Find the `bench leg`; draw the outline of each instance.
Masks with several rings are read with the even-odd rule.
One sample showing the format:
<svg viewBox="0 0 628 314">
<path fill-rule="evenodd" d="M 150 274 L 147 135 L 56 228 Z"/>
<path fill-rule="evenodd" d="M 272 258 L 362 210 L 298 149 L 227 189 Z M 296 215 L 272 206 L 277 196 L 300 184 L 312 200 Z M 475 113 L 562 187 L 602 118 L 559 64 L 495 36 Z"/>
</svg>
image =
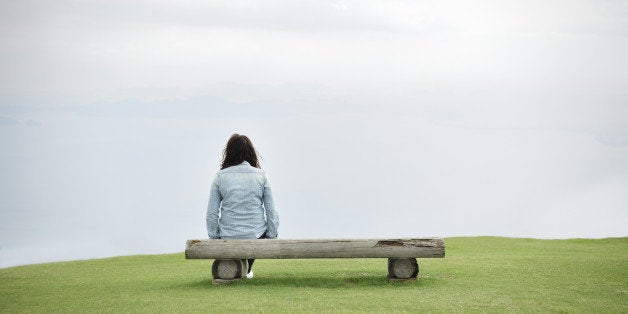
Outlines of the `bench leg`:
<svg viewBox="0 0 628 314">
<path fill-rule="evenodd" d="M 388 258 L 388 269 L 389 273 L 388 275 L 389 281 L 397 281 L 416 280 L 419 272 L 419 268 L 417 260 L 414 258 Z"/>
<path fill-rule="evenodd" d="M 245 277 L 248 271 L 248 261 L 245 259 L 216 259 L 213 263 L 212 268 L 212 272 L 214 283 L 234 281 L 239 280 Z"/>
</svg>

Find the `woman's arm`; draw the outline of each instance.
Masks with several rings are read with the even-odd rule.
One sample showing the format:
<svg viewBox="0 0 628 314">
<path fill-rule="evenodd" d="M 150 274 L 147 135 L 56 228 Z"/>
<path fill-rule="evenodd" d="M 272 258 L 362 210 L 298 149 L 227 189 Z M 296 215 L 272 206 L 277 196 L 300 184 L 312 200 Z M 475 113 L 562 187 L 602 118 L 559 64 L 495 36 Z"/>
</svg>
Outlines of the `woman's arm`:
<svg viewBox="0 0 628 314">
<path fill-rule="evenodd" d="M 266 218 L 266 223 L 267 229 L 266 234 L 267 238 L 276 238 L 278 234 L 279 218 L 277 212 L 275 208 L 274 203 L 272 192 L 269 181 L 266 175 L 264 175 L 265 179 L 263 197 L 264 206 L 265 210 Z"/>
<path fill-rule="evenodd" d="M 209 200 L 206 217 L 207 229 L 208 234 L 209 238 L 214 239 L 220 239 L 218 220 L 219 220 L 219 212 L 222 199 L 219 190 L 217 182 L 218 180 L 218 175 L 216 175 L 211 185 L 210 195 Z"/>
</svg>

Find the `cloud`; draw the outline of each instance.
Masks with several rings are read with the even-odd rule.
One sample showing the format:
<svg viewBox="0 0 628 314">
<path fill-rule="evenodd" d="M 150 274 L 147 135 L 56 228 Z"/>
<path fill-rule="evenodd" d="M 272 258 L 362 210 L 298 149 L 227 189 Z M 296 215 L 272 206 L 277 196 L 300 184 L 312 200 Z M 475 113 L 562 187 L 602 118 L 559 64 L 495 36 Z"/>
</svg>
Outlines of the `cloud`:
<svg viewBox="0 0 628 314">
<path fill-rule="evenodd" d="M 88 27 L 117 26 L 145 27 L 172 26 L 267 29 L 272 30 L 295 31 L 417 31 L 431 29 L 448 28 L 432 16 L 428 5 L 417 6 L 403 1 L 392 2 L 372 1 L 269 1 L 261 2 L 239 1 L 211 1 L 207 2 L 189 1 L 127 1 L 121 2 L 99 1 L 25 1 L 20 3 L 4 3 L 5 24 L 30 24 L 34 22 L 59 26 L 86 23 Z M 426 10 L 417 12 L 421 8 Z"/>
<path fill-rule="evenodd" d="M 35 97 L 29 94 L 0 97 L 0 115 L 8 116 L 23 120 L 30 119 L 41 120 L 46 113 L 62 112 L 95 117 L 168 118 L 195 118 L 291 117 L 309 115 L 327 116 L 356 115 L 399 117 L 417 117 L 442 126 L 478 130 L 516 130 L 574 132 L 589 136 L 605 146 L 622 147 L 628 143 L 628 129 L 624 117 L 628 115 L 628 108 L 624 105 L 628 99 L 627 92 L 584 91 L 474 90 L 469 91 L 391 90 L 353 91 L 317 84 L 292 83 L 288 84 L 244 84 L 232 82 L 204 85 L 180 89 L 159 87 L 91 92 L 85 95 L 78 94 L 48 93 Z"/>
<path fill-rule="evenodd" d="M 30 119 L 29 119 L 22 121 L 11 117 L 1 116 L 0 117 L 0 126 L 22 126 L 20 125 L 29 126 L 41 126 L 41 123 L 37 121 Z"/>
<path fill-rule="evenodd" d="M 625 89 L 628 71 L 622 57 L 628 53 L 625 31 L 628 27 L 628 11 L 624 2 L 594 2 L 582 0 L 574 2 L 514 1 L 493 2 L 321 1 L 281 1 L 259 2 L 222 1 L 203 2 L 139 1 L 38 1 L 2 2 L 0 14 L 1 57 L 7 60 L 5 70 L 0 75 L 0 92 L 52 90 L 59 91 L 114 89 L 148 86 L 187 86 L 227 81 L 252 84 L 278 84 L 286 82 L 308 82 L 352 89 L 400 88 L 483 89 L 487 88 L 568 89 L 578 88 Z"/>
<path fill-rule="evenodd" d="M 451 30 L 498 33 L 508 32 L 531 33 L 539 32 L 585 34 L 595 34 L 608 33 L 625 34 L 627 22 L 622 18 L 628 11 L 628 5 L 621 1 L 560 1 L 549 3 L 545 1 L 502 1 L 497 3 L 485 1 L 423 1 L 419 2 L 405 1 L 339 1 L 335 0 L 317 1 L 266 1 L 262 2 L 240 1 L 103 1 L 27 1 L 3 2 L 2 25 L 26 25 L 41 24 L 61 26 L 81 24 L 86 28 L 113 27 L 138 27 L 181 26 L 280 30 L 293 32 L 308 31 L 371 31 L 416 32 L 428 30 Z"/>
<path fill-rule="evenodd" d="M 22 123 L 18 120 L 13 118 L 0 116 L 0 125 L 21 125 Z"/>
<path fill-rule="evenodd" d="M 208 95 L 188 99 L 176 100 L 141 101 L 130 99 L 122 101 L 112 102 L 103 102 L 74 108 L 79 115 L 92 116 L 119 117 L 158 117 L 162 118 L 193 117 L 209 117 L 213 116 L 220 117 L 230 116 L 235 112 L 246 115 L 259 115 L 263 111 L 247 104 L 233 103 L 221 98 Z"/>
</svg>

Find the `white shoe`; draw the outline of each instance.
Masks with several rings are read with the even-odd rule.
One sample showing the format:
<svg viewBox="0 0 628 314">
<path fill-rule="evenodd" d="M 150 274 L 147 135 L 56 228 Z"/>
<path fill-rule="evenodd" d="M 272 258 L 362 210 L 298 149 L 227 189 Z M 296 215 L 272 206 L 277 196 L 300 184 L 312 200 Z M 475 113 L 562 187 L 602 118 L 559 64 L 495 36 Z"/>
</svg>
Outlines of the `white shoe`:
<svg viewBox="0 0 628 314">
<path fill-rule="evenodd" d="M 254 277 L 254 273 L 251 271 L 252 272 L 248 272 L 246 276 L 247 279 L 252 279 Z"/>
</svg>

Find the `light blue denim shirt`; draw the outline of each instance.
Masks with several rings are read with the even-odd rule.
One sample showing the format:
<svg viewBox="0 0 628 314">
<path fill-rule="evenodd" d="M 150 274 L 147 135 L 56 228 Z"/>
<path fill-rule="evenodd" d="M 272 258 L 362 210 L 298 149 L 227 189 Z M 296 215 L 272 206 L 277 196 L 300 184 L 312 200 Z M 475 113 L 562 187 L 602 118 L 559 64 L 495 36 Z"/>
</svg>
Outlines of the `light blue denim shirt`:
<svg viewBox="0 0 628 314">
<path fill-rule="evenodd" d="M 261 237 L 265 231 L 268 238 L 277 238 L 279 219 L 274 205 L 271 187 L 265 172 L 261 169 L 253 167 L 245 161 L 240 164 L 228 167 L 217 172 L 212 183 L 206 217 L 208 236 L 214 239 L 220 238 L 225 239 L 255 239 Z"/>
</svg>

